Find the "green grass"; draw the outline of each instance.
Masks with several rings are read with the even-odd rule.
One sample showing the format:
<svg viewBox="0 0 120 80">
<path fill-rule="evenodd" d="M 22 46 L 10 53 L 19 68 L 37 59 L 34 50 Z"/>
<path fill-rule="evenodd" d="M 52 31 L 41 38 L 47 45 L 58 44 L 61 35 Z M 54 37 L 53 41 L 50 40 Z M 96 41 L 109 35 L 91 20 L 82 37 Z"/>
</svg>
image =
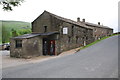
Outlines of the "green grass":
<svg viewBox="0 0 120 80">
<path fill-rule="evenodd" d="M 103 40 L 116 35 L 120 35 L 120 34 L 112 34 L 114 35 L 104 37 L 99 40 L 97 40 L 85 46 L 80 48 L 79 50 L 78 48 L 78 51 L 82 49 L 84 49 L 97 43 Z"/>
<path fill-rule="evenodd" d="M 0 36 L 2 36 L 0 39 L 0 45 L 1 43 L 5 43 L 9 42 L 9 40 L 12 36 L 13 38 L 13 33 L 12 32 L 13 30 L 16 31 L 17 36 L 22 35 L 28 33 L 32 32 L 31 31 L 31 24 L 29 22 L 15 21 L 6 21 L 0 20 Z"/>
</svg>

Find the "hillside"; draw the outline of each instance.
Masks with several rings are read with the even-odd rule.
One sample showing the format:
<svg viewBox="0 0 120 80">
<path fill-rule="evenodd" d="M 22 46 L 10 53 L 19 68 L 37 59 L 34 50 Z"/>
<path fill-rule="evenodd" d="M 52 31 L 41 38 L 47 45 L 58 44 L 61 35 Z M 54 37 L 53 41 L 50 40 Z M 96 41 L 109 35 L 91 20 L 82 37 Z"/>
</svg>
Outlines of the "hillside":
<svg viewBox="0 0 120 80">
<path fill-rule="evenodd" d="M 0 20 L 0 34 L 1 32 L 0 36 L 2 36 L 2 38 L 0 38 L 0 43 L 5 43 L 10 41 L 8 40 L 12 37 L 13 37 L 25 34 L 30 33 L 31 33 L 31 24 L 29 22 L 15 21 L 8 21 Z"/>
</svg>

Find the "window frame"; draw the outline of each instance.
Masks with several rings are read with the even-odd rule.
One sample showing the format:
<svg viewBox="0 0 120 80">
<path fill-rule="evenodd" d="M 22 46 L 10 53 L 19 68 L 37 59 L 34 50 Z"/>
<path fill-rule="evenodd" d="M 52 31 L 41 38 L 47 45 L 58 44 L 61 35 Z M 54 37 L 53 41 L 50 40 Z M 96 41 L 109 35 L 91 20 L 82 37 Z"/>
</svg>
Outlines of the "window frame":
<svg viewBox="0 0 120 80">
<path fill-rule="evenodd" d="M 22 48 L 22 40 L 15 40 L 15 48 Z"/>
<path fill-rule="evenodd" d="M 71 32 L 73 37 L 74 35 L 74 25 L 72 25 L 72 31 Z"/>
<path fill-rule="evenodd" d="M 44 33 L 47 32 L 47 26 L 44 26 Z"/>
<path fill-rule="evenodd" d="M 68 43 L 71 43 L 71 38 L 72 37 L 68 36 Z"/>
</svg>

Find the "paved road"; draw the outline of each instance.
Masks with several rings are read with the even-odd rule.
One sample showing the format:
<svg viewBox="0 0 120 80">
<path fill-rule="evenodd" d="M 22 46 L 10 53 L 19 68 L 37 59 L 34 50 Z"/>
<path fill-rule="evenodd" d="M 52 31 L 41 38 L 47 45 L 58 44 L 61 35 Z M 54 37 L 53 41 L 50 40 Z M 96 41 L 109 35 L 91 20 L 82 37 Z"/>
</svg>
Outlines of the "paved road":
<svg viewBox="0 0 120 80">
<path fill-rule="evenodd" d="M 25 65 L 22 65 L 18 67 L 14 67 L 3 69 L 3 78 L 117 78 L 118 76 L 118 36 L 114 36 L 114 37 L 109 38 L 89 47 L 74 54 L 69 55 L 60 57 L 53 59 L 38 63 L 29 64 Z"/>
</svg>

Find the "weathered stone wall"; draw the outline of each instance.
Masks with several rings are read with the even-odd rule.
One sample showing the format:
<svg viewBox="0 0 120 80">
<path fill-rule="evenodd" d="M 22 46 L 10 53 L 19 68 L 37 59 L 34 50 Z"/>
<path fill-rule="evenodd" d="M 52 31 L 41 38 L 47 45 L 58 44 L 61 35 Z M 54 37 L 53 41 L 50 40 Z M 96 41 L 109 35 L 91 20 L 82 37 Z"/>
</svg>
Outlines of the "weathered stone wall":
<svg viewBox="0 0 120 80">
<path fill-rule="evenodd" d="M 16 39 L 11 39 L 11 43 L 10 41 L 11 45 L 10 50 L 10 56 L 13 57 L 24 58 L 28 58 L 36 56 L 41 56 L 42 54 L 42 39 L 39 37 L 32 37 L 34 38 L 25 39 L 25 38 L 20 40 L 22 40 L 22 47 L 20 48 L 16 48 L 15 44 L 16 46 L 16 41 L 15 43 Z"/>
<path fill-rule="evenodd" d="M 24 48 L 23 46 L 24 50 L 23 48 L 25 54 L 24 57 L 29 57 L 38 56 L 42 56 L 42 39 L 38 36 L 39 37 L 35 37 L 28 39 L 27 38 L 25 42 L 25 39 L 23 43 L 24 44 Z"/>
<path fill-rule="evenodd" d="M 23 56 L 21 55 L 24 55 L 23 48 L 16 48 L 16 41 L 14 39 L 10 39 L 10 46 L 11 44 L 10 49 L 10 56 L 13 57 L 19 58 Z"/>
<path fill-rule="evenodd" d="M 101 38 L 112 34 L 113 33 L 113 29 L 103 28 L 98 27 L 88 26 L 93 29 L 93 34 L 94 40 L 97 40 Z"/>
<path fill-rule="evenodd" d="M 93 33 L 93 29 L 87 29 L 87 30 L 86 34 L 87 32 L 86 37 L 86 44 L 89 44 L 93 42 L 94 40 Z"/>
<path fill-rule="evenodd" d="M 103 37 L 108 36 L 112 34 L 112 30 L 111 29 L 103 28 L 96 28 L 96 31 L 94 32 L 97 39 L 99 39 Z"/>
<path fill-rule="evenodd" d="M 59 22 L 60 23 L 55 22 L 54 25 L 60 25 L 55 27 L 58 27 L 56 28 L 60 30 L 57 30 L 60 32 L 59 47 L 56 47 L 61 49 L 57 49 L 60 51 L 61 52 L 75 48 L 82 46 L 84 46 L 84 42 L 86 44 L 90 43 L 94 41 L 93 38 L 93 30 L 91 29 L 86 29 L 88 28 L 78 26 L 67 22 L 62 21 L 64 22 L 58 20 Z M 64 27 L 67 27 L 68 29 L 68 34 L 63 34 L 63 31 L 62 31 Z M 85 39 L 88 38 L 88 40 Z M 58 24 L 55 24 L 56 23 Z"/>
<path fill-rule="evenodd" d="M 51 19 L 49 18 L 51 18 L 49 14 L 47 13 L 43 13 L 45 14 L 41 14 L 41 16 L 34 21 L 32 23 L 32 32 L 35 33 L 44 33 L 45 29 L 44 26 L 47 26 L 47 32 L 52 32 L 53 30 L 51 26 Z"/>
<path fill-rule="evenodd" d="M 62 51 L 61 50 L 60 44 L 60 40 L 56 40 L 55 43 L 55 55 L 59 55 Z"/>
<path fill-rule="evenodd" d="M 108 35 L 112 35 L 113 33 L 113 29 L 108 29 L 107 32 Z"/>
<path fill-rule="evenodd" d="M 47 26 L 47 31 L 45 32 L 51 32 L 60 30 L 59 29 L 58 27 L 60 23 L 59 21 L 61 21 L 53 17 L 47 13 L 43 13 L 41 16 L 32 22 L 32 32 L 35 33 L 44 33 L 45 29 L 44 25 L 45 26 Z"/>
</svg>

